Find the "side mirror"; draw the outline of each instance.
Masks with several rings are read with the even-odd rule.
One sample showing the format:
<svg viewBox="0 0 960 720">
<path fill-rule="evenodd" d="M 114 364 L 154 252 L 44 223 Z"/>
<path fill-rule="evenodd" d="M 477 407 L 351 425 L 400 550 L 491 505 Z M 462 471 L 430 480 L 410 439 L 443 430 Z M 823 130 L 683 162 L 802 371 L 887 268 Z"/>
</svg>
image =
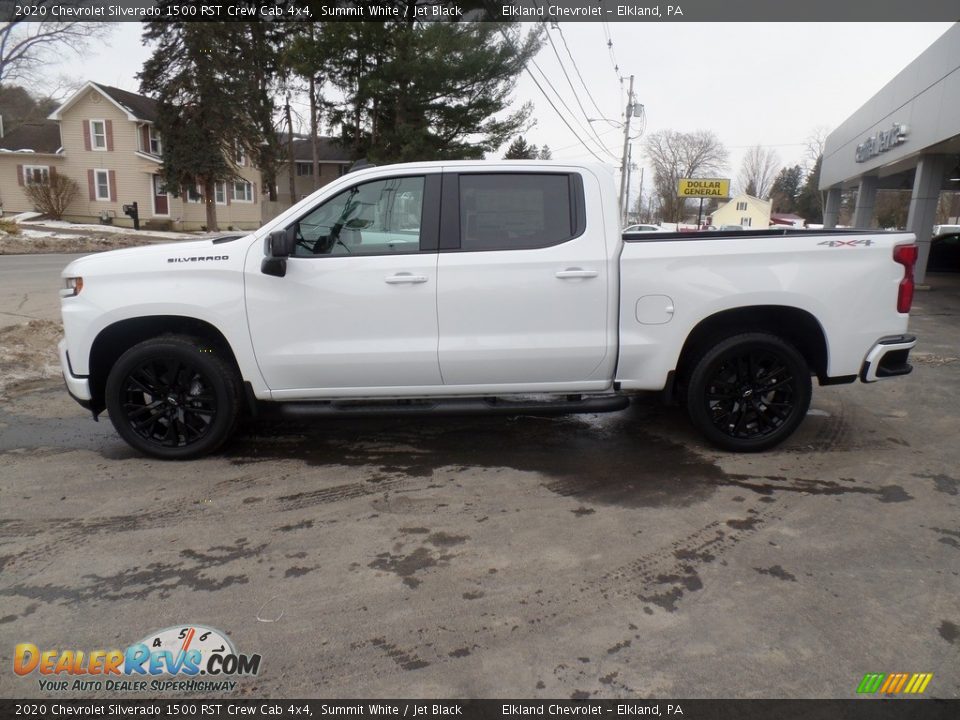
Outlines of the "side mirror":
<svg viewBox="0 0 960 720">
<path fill-rule="evenodd" d="M 270 233 L 267 239 L 267 249 L 269 257 L 278 258 L 284 258 L 288 257 L 294 253 L 296 244 L 296 223 L 282 230 L 278 230 Z"/>
<path fill-rule="evenodd" d="M 274 231 L 268 235 L 266 243 L 267 255 L 261 263 L 261 271 L 265 274 L 278 277 L 284 277 L 287 269 L 287 258 L 294 253 L 296 242 L 296 224 L 285 229 Z"/>
</svg>

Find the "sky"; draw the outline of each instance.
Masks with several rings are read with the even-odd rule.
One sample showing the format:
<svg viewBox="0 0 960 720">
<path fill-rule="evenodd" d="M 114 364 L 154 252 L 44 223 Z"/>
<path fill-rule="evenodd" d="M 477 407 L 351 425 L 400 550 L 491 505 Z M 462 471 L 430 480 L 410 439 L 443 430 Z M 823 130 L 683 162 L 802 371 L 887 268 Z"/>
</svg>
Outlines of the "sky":
<svg viewBox="0 0 960 720">
<path fill-rule="evenodd" d="M 639 191 L 639 168 L 646 166 L 642 148 L 644 136 L 665 128 L 681 131 L 713 130 L 731 155 L 725 177 L 736 178 L 745 151 L 756 143 L 776 150 L 783 165 L 804 164 L 807 139 L 819 130 L 832 130 L 847 118 L 950 27 L 950 23 L 690 23 L 568 22 L 549 25 L 554 46 L 546 44 L 534 60 L 569 109 L 569 113 L 534 68 L 533 72 L 575 132 L 568 129 L 526 72 L 518 81 L 514 96 L 516 104 L 531 100 L 534 106 L 533 125 L 523 134 L 529 143 L 550 145 L 555 160 L 596 161 L 584 143 L 611 168 L 619 168 L 623 145 L 623 129 L 605 122 L 591 123 L 600 137 L 597 141 L 585 128 L 601 109 L 605 118 L 620 122 L 626 102 L 627 77 L 634 75 L 634 98 L 644 106 L 646 120 L 643 136 L 633 124 L 632 159 L 637 168 L 631 179 L 632 199 Z M 138 91 L 135 75 L 150 51 L 141 44 L 138 23 L 119 23 L 105 40 L 89 48 L 81 58 L 65 57 L 49 76 L 65 75 Z M 573 85 L 568 84 L 553 48 L 557 49 Z M 645 168 L 644 193 L 651 187 L 650 169 Z M 577 70 L 590 91 L 584 91 Z"/>
</svg>

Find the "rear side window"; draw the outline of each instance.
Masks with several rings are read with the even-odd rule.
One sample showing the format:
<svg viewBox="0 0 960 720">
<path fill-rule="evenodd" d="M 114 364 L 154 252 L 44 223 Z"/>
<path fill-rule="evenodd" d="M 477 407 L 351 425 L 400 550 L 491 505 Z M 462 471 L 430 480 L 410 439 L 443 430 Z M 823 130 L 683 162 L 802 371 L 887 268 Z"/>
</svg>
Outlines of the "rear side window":
<svg viewBox="0 0 960 720">
<path fill-rule="evenodd" d="M 570 176 L 566 174 L 529 174 L 506 173 L 502 174 L 460 174 L 459 179 L 459 202 L 461 250 L 468 251 L 526 249 L 541 248 L 562 243 L 574 237 L 577 224 Z"/>
</svg>

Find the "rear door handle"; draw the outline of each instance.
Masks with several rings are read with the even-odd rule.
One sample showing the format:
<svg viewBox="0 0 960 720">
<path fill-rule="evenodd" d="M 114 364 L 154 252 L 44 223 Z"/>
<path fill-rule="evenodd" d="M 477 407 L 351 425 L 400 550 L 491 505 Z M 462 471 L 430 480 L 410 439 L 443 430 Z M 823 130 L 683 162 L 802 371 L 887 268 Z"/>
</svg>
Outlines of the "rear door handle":
<svg viewBox="0 0 960 720">
<path fill-rule="evenodd" d="M 414 275 L 410 273 L 397 273 L 397 274 L 385 277 L 385 282 L 389 284 L 416 284 L 428 282 L 427 276 L 418 275 Z"/>
<path fill-rule="evenodd" d="M 597 276 L 598 272 L 594 270 L 588 270 L 580 268 L 569 268 L 565 270 L 556 272 L 556 277 L 561 279 L 572 278 L 592 278 Z"/>
</svg>

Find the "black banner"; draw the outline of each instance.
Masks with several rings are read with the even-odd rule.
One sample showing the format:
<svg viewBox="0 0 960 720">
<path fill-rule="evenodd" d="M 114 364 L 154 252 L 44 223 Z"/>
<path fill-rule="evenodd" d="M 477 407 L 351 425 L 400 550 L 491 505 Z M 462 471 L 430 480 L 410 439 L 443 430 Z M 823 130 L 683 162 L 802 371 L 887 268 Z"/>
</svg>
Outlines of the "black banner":
<svg viewBox="0 0 960 720">
<path fill-rule="evenodd" d="M 213 0 L 0 0 L 0 21 L 72 21 L 137 22 L 147 20 L 193 21 L 379 21 L 411 18 L 423 21 L 634 22 L 879 22 L 957 21 L 960 17 L 956 0 L 871 0 L 870 4 L 855 0 L 805 0 L 799 3 L 772 2 L 768 0 L 672 0 L 668 3 L 645 0 L 459 0 L 231 0 L 226 2 Z"/>
<path fill-rule="evenodd" d="M 331 700 L 169 700 L 60 700 L 46 698 L 36 700 L 0 701 L 0 716 L 6 720 L 16 718 L 113 718 L 136 717 L 167 718 L 271 718 L 275 720 L 334 717 L 365 718 L 466 718 L 488 720 L 515 718 L 594 718 L 653 717 L 692 720 L 953 720 L 960 716 L 960 700 L 918 700 L 866 698 L 855 700 L 565 700 Z"/>
</svg>

